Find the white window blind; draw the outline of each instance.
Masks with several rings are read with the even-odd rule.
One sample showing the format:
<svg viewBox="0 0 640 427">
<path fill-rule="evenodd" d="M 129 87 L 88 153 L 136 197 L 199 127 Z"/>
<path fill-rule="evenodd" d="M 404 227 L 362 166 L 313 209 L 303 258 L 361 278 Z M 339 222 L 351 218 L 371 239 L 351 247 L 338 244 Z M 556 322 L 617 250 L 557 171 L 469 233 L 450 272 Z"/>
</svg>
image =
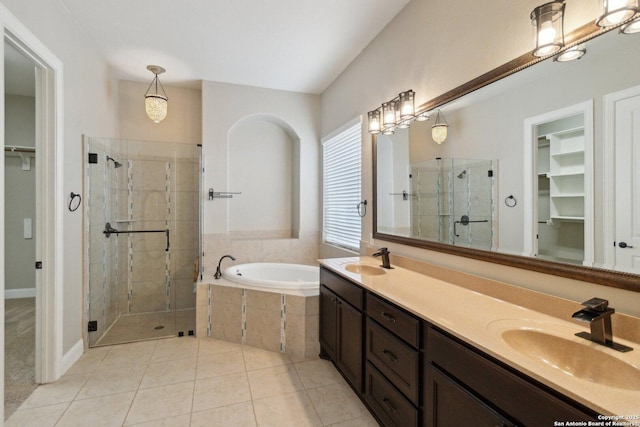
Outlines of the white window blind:
<svg viewBox="0 0 640 427">
<path fill-rule="evenodd" d="M 349 249 L 359 251 L 361 235 L 361 219 L 358 213 L 357 207 L 361 197 L 361 124 L 359 119 L 356 124 L 350 125 L 344 130 L 329 138 L 323 142 L 323 173 L 324 223 L 323 230 L 324 242 Z"/>
</svg>

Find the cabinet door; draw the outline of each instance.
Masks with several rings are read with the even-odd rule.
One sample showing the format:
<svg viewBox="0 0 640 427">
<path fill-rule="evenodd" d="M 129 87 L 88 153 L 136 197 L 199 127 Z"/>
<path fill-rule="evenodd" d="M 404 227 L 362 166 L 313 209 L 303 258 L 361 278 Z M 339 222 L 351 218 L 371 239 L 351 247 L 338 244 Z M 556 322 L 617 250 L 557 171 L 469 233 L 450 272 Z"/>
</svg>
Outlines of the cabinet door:
<svg viewBox="0 0 640 427">
<path fill-rule="evenodd" d="M 467 426 L 482 427 L 499 427 L 514 426 L 509 422 L 432 366 L 426 366 L 424 373 L 424 392 L 425 404 L 423 418 L 423 427 L 432 427 Z"/>
<path fill-rule="evenodd" d="M 337 354 L 337 335 L 338 331 L 337 318 L 337 302 L 339 298 L 323 285 L 320 288 L 320 325 L 319 336 L 321 347 L 321 357 L 330 359 L 335 361 Z"/>
<path fill-rule="evenodd" d="M 337 302 L 338 322 L 338 339 L 336 363 L 343 373 L 358 392 L 362 392 L 363 376 L 363 314 L 344 301 L 338 298 Z"/>
</svg>

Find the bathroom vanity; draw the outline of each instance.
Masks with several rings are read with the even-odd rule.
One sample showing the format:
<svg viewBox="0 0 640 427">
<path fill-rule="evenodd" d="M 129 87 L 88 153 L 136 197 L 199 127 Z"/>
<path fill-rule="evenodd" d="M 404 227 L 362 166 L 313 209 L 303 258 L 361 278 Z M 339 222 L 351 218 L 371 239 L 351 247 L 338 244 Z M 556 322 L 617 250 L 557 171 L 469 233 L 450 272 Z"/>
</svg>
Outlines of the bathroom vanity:
<svg viewBox="0 0 640 427">
<path fill-rule="evenodd" d="M 383 426 L 443 426 L 460 425 L 489 426 L 553 426 L 555 422 L 598 420 L 603 415 L 625 416 L 638 423 L 640 395 L 640 350 L 619 354 L 607 348 L 599 349 L 593 344 L 573 335 L 581 330 L 578 325 L 403 268 L 381 269 L 372 257 L 321 259 L 320 286 L 320 331 L 321 357 L 330 359 Z M 624 368 L 619 379 L 616 372 L 619 366 Z M 586 357 L 574 356 L 583 349 Z M 561 363 L 575 363 L 574 368 Z"/>
</svg>

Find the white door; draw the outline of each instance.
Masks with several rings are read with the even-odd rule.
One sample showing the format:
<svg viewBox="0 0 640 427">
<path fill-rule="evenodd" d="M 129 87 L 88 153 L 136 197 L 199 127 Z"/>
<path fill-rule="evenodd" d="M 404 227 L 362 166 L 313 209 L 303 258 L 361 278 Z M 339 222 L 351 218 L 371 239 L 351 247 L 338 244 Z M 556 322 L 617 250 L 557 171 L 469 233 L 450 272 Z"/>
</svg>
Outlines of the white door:
<svg viewBox="0 0 640 427">
<path fill-rule="evenodd" d="M 615 210 L 614 221 L 614 241 L 612 245 L 614 254 L 614 270 L 635 273 L 640 273 L 640 86 L 632 90 L 617 94 L 623 96 L 611 101 L 609 110 L 613 117 L 613 137 L 605 143 L 613 145 L 614 155 L 614 206 Z"/>
</svg>

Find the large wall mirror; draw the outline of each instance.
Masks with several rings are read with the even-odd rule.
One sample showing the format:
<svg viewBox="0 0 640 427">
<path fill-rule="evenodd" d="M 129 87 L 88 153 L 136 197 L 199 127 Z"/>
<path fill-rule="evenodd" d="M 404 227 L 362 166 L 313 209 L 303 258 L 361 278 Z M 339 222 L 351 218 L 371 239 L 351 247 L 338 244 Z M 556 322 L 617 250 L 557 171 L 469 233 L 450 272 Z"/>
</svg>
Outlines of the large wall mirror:
<svg viewBox="0 0 640 427">
<path fill-rule="evenodd" d="M 611 175 L 616 169 L 615 150 L 610 147 L 615 140 L 616 116 L 606 105 L 609 99 L 622 91 L 636 91 L 640 101 L 640 34 L 621 34 L 616 30 L 602 32 L 589 23 L 573 33 L 568 39 L 586 40 L 587 55 L 572 62 L 536 61 L 528 54 L 423 105 L 418 110 L 440 110 L 449 124 L 447 140 L 440 145 L 433 142 L 430 131 L 435 118 L 422 122 L 414 121 L 408 129 L 397 129 L 393 135 L 374 135 L 374 238 L 640 292 L 640 248 L 632 255 L 634 238 L 639 239 L 637 212 L 640 202 L 627 187 L 639 187 L 640 183 L 632 162 L 627 175 Z M 612 194 L 625 201 L 616 209 L 634 212 L 626 225 L 611 215 Z M 640 128 L 640 106 L 637 111 L 624 113 L 637 123 L 623 126 Z M 620 230 L 628 228 L 628 236 L 620 235 Z"/>
</svg>

